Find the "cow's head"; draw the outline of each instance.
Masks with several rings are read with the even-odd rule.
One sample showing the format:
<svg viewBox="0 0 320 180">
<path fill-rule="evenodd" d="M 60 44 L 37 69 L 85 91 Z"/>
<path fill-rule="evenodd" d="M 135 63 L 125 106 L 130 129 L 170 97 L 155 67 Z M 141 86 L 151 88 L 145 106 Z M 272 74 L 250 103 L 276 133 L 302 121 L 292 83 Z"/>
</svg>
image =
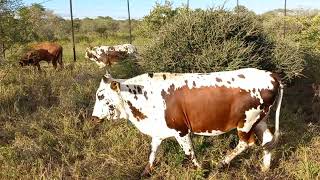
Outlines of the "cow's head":
<svg viewBox="0 0 320 180">
<path fill-rule="evenodd" d="M 20 58 L 19 64 L 21 67 L 29 65 L 29 63 L 27 59 L 22 58 L 21 60 Z"/>
<path fill-rule="evenodd" d="M 86 48 L 85 54 L 85 58 L 90 60 L 95 61 L 96 57 L 95 54 L 96 54 L 93 49 L 92 47 L 87 47 L 89 48 Z"/>
<path fill-rule="evenodd" d="M 110 120 L 119 118 L 123 105 L 123 103 L 120 94 L 120 82 L 117 81 L 107 74 L 108 75 L 104 75 L 100 83 L 100 85 L 96 93 L 96 101 L 94 107 L 94 109 L 92 115 L 92 121 L 99 122 L 103 119 L 105 118 L 110 119 Z"/>
<path fill-rule="evenodd" d="M 95 48 L 89 47 L 88 49 L 87 47 L 85 54 L 85 58 L 95 62 L 100 67 L 98 68 L 102 68 L 106 66 L 105 62 L 104 64 L 103 61 L 100 60 L 101 56 L 97 53 Z"/>
<path fill-rule="evenodd" d="M 23 66 L 32 65 L 34 62 L 35 56 L 37 55 L 34 51 L 30 51 L 25 54 L 24 55 L 20 60 L 19 63 L 23 68 Z"/>
</svg>

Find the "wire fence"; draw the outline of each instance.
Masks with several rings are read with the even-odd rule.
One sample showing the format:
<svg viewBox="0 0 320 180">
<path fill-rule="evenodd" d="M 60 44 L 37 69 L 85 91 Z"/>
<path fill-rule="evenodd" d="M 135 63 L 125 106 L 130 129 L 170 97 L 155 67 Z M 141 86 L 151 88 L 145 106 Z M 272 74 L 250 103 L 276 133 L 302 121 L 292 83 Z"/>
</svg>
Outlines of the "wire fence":
<svg viewBox="0 0 320 180">
<path fill-rule="evenodd" d="M 76 61 L 76 55 L 74 33 L 73 18 L 78 18 L 80 19 L 89 16 L 87 12 L 94 12 L 94 16 L 109 16 L 115 19 L 120 19 L 128 21 L 128 32 L 127 30 L 129 36 L 128 41 L 131 45 L 132 41 L 132 37 L 131 32 L 132 32 L 131 19 L 142 19 L 143 16 L 148 14 L 152 9 L 156 3 L 163 4 L 167 2 L 167 0 L 155 0 L 151 1 L 139 0 L 127 0 L 113 1 L 109 0 L 105 1 L 99 0 L 95 1 L 81 1 L 83 2 L 68 0 L 63 1 L 53 0 L 44 0 L 36 3 L 44 6 L 48 9 L 53 11 L 60 16 L 66 19 L 71 19 L 72 34 L 70 35 L 72 40 L 73 54 L 73 60 Z M 174 8 L 184 6 L 189 9 L 217 7 L 222 6 L 230 9 L 241 6 L 248 6 L 255 7 L 260 6 L 251 1 L 252 5 L 248 4 L 248 1 L 234 0 L 224 1 L 226 0 L 205 0 L 201 1 L 193 0 L 171 0 L 172 4 Z M 267 10 L 282 9 L 283 11 L 283 15 L 286 16 L 287 14 L 287 0 L 277 0 L 277 4 L 264 11 L 265 13 Z M 308 2 L 313 0 L 307 0 L 299 4 L 295 4 L 288 2 L 288 4 L 291 9 L 295 8 L 308 7 Z M 285 20 L 283 22 L 283 32 L 283 37 L 286 37 L 287 28 Z M 270 2 L 259 2 L 261 7 Z M 87 11 L 83 11 L 83 9 L 87 9 Z M 262 14 L 262 11 L 257 12 Z"/>
<path fill-rule="evenodd" d="M 127 18 L 129 26 L 128 25 L 129 39 L 129 43 L 132 44 L 132 30 L 131 21 L 130 0 L 126 0 L 127 2 Z M 75 62 L 76 60 L 75 44 L 74 41 L 74 34 L 73 17 L 72 4 L 72 0 L 70 0 L 70 14 L 72 30 L 72 40 L 73 54 L 73 58 Z M 284 12 L 284 16 L 286 16 L 287 2 L 287 0 L 283 0 L 284 2 L 284 8 L 283 6 Z M 186 0 L 185 4 L 187 9 L 191 8 L 190 7 L 190 0 Z M 286 25 L 284 20 L 283 33 L 283 37 L 285 37 L 286 33 Z M 239 7 L 239 0 L 236 0 L 236 7 Z M 43 3 L 47 3 L 45 2 L 53 1 L 51 0 L 47 0 L 42 2 Z M 161 3 L 158 1 L 154 2 L 157 3 Z M 106 13 L 105 16 L 108 16 Z M 131 0 L 133 1 L 135 0 Z"/>
</svg>

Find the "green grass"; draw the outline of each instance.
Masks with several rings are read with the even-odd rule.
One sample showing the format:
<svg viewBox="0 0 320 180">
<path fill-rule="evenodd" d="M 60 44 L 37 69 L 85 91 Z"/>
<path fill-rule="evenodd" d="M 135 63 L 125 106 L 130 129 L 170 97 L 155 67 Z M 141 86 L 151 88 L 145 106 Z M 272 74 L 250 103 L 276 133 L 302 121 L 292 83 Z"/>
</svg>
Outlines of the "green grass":
<svg viewBox="0 0 320 180">
<path fill-rule="evenodd" d="M 105 71 L 97 68 L 95 64 L 83 58 L 83 54 L 86 44 L 81 42 L 77 44 L 78 60 L 71 69 L 71 45 L 64 42 L 64 60 L 66 64 L 66 69 L 59 71 L 53 70 L 52 65 L 41 64 L 45 72 L 41 73 L 34 71 L 32 67 L 20 68 L 15 61 L 10 61 L 0 65 L 0 179 L 122 179 L 139 179 L 139 176 L 148 160 L 150 149 L 150 138 L 142 134 L 127 120 L 107 121 L 99 125 L 91 124 L 87 119 L 91 114 L 95 99 L 95 92 Z M 184 155 L 182 150 L 174 139 L 167 139 L 161 145 L 156 156 L 156 167 L 150 179 L 277 179 L 320 179 L 320 123 L 319 117 L 312 116 L 320 110 L 312 107 L 311 100 L 312 95 L 305 93 L 305 87 L 301 86 L 286 89 L 281 117 L 281 141 L 274 151 L 272 169 L 267 173 L 261 173 L 260 168 L 262 153 L 262 148 L 258 146 L 251 148 L 232 161 L 230 167 L 222 171 L 218 171 L 215 166 L 231 148 L 229 146 L 237 140 L 234 132 L 215 137 L 206 137 L 194 136 L 193 140 L 196 154 L 200 162 L 207 164 L 209 168 L 200 170 L 193 169 L 190 165 L 183 166 Z M 131 77 L 140 72 L 133 63 L 127 62 L 118 65 L 112 69 L 113 74 L 120 78 Z"/>
</svg>

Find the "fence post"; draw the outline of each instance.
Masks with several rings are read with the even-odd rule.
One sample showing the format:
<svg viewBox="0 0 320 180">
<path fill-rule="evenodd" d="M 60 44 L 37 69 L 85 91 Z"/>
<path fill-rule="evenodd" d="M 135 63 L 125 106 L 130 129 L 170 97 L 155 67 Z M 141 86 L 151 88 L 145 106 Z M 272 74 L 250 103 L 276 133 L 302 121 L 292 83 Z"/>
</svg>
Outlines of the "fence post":
<svg viewBox="0 0 320 180">
<path fill-rule="evenodd" d="M 70 12 L 71 20 L 72 34 L 72 41 L 73 55 L 73 61 L 76 62 L 76 54 L 75 49 L 74 34 L 74 28 L 73 17 L 72 4 L 72 0 L 70 0 Z"/>
<path fill-rule="evenodd" d="M 284 24 L 283 31 L 283 35 L 284 39 L 286 35 L 286 17 L 287 11 L 286 13 L 287 9 L 287 0 L 284 0 Z"/>
<path fill-rule="evenodd" d="M 131 26 L 131 22 L 130 11 L 130 7 L 129 0 L 127 0 L 127 4 L 128 14 L 129 28 L 129 43 L 132 44 L 132 39 Z"/>
<path fill-rule="evenodd" d="M 189 0 L 187 0 L 187 8 L 189 11 Z"/>
</svg>

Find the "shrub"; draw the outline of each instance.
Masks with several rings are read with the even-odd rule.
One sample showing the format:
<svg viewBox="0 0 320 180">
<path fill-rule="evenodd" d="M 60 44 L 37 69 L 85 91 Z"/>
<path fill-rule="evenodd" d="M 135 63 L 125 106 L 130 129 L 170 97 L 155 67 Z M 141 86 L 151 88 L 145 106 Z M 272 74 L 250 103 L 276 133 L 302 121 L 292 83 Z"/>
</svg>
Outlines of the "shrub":
<svg viewBox="0 0 320 180">
<path fill-rule="evenodd" d="M 302 72 L 304 64 L 301 53 L 299 53 L 299 47 L 293 45 L 289 45 L 284 42 L 278 43 L 267 36 L 264 32 L 260 22 L 256 19 L 259 17 L 253 13 L 243 9 L 235 11 L 215 10 L 210 9 L 205 11 L 201 10 L 185 12 L 179 13 L 172 22 L 165 24 L 153 38 L 150 43 L 142 49 L 140 63 L 146 71 L 190 72 L 207 72 L 237 69 L 247 67 L 254 67 L 281 72 L 284 76 L 284 78 L 289 80 L 297 76 Z"/>
<path fill-rule="evenodd" d="M 139 30 L 138 30 L 140 35 L 149 37 L 154 33 L 158 31 L 163 25 L 169 22 L 173 21 L 174 18 L 178 12 L 178 10 L 177 9 L 173 9 L 171 1 L 166 0 L 164 4 L 164 5 L 157 3 L 156 4 L 152 11 L 151 10 L 150 14 L 144 17 L 144 21 L 139 25 Z"/>
</svg>

